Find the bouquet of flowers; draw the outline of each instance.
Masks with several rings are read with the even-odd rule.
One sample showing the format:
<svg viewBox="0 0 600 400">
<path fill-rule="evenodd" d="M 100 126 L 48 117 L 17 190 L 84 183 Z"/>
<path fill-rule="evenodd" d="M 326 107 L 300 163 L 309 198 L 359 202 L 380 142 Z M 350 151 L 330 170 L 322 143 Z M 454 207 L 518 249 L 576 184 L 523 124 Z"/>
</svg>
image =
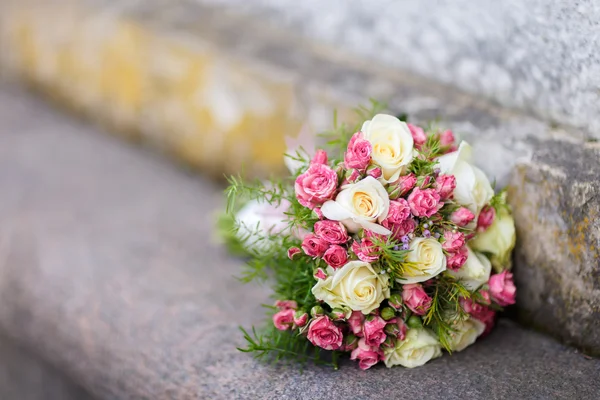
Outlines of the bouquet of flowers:
<svg viewBox="0 0 600 400">
<path fill-rule="evenodd" d="M 365 370 L 381 361 L 387 366 L 416 367 L 442 355 L 442 349 L 451 352 L 463 350 L 492 329 L 497 311 L 515 302 L 516 291 L 511 272 L 511 253 L 515 243 L 515 227 L 503 192 L 495 193 L 486 175 L 470 162 L 472 149 L 465 141 L 457 146 L 451 130 L 424 129 L 393 116 L 374 112 L 369 115 L 362 114 L 364 123 L 352 129 L 343 124 L 327 134 L 329 151 L 295 147 L 286 157 L 292 176 L 286 179 L 247 184 L 239 177 L 232 177 L 227 193 L 233 231 L 228 236 L 249 258 L 242 280 L 265 279 L 273 282 L 276 300 L 271 309 L 272 324 L 263 331 L 243 331 L 248 344 L 242 351 L 253 352 L 259 357 L 270 356 L 276 360 L 289 357 L 337 366 L 340 355 L 346 353 Z"/>
</svg>

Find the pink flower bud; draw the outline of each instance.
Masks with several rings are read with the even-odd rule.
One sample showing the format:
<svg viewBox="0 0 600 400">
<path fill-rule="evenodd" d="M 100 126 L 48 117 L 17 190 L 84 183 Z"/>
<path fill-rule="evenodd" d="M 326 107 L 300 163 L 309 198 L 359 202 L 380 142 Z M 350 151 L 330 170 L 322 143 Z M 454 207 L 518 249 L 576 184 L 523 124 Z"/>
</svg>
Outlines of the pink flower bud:
<svg viewBox="0 0 600 400">
<path fill-rule="evenodd" d="M 344 338 L 344 342 L 343 346 L 342 351 L 351 351 L 357 348 L 359 339 L 358 338 L 358 337 L 351 333 L 347 334 Z"/>
<path fill-rule="evenodd" d="M 404 303 L 414 314 L 419 315 L 425 315 L 425 314 L 431 305 L 432 299 L 428 296 L 423 288 L 420 284 L 408 284 L 403 286 L 402 296 Z"/>
<path fill-rule="evenodd" d="M 387 322 L 382 318 L 378 316 L 372 318 L 370 317 L 364 322 L 363 327 L 364 338 L 366 344 L 372 347 L 378 347 L 382 344 L 386 337 L 384 330 Z"/>
<path fill-rule="evenodd" d="M 486 231 L 492 224 L 495 218 L 495 209 L 488 205 L 483 208 L 480 213 L 478 217 L 477 224 L 477 231 L 482 232 Z"/>
<path fill-rule="evenodd" d="M 347 242 L 349 238 L 347 231 L 343 224 L 339 221 L 323 220 L 315 223 L 314 227 L 314 231 L 315 235 L 324 240 L 328 243 L 333 244 L 343 244 Z"/>
<path fill-rule="evenodd" d="M 443 147 L 448 147 L 451 149 L 448 151 L 455 151 L 456 149 L 455 142 L 455 138 L 452 131 L 450 130 L 446 130 L 440 134 L 440 145 Z"/>
<path fill-rule="evenodd" d="M 464 265 L 467 260 L 468 256 L 468 251 L 465 245 L 455 252 L 447 255 L 447 268 L 453 271 L 457 271 Z"/>
<path fill-rule="evenodd" d="M 347 321 L 348 324 L 353 334 L 359 337 L 363 336 L 362 328 L 365 317 L 364 316 L 361 311 L 353 311 Z"/>
<path fill-rule="evenodd" d="M 379 348 L 368 346 L 364 338 L 359 340 L 357 348 L 352 351 L 350 359 L 353 360 L 359 360 L 359 367 L 363 370 L 368 369 L 383 359 L 383 353 Z"/>
<path fill-rule="evenodd" d="M 363 170 L 369 165 L 371 158 L 372 147 L 369 141 L 365 140 L 362 132 L 357 132 L 352 137 L 348 145 L 344 160 L 346 168 Z"/>
<path fill-rule="evenodd" d="M 323 220 L 324 218 L 323 214 L 320 207 L 315 207 L 313 210 L 313 212 L 319 220 Z"/>
<path fill-rule="evenodd" d="M 397 310 L 401 310 L 403 303 L 402 296 L 397 293 L 393 293 L 388 300 L 388 305 L 393 308 Z"/>
<path fill-rule="evenodd" d="M 278 300 L 275 302 L 275 306 L 279 308 L 281 310 L 290 309 L 294 309 L 294 311 L 297 307 L 297 305 L 296 301 L 292 300 Z"/>
<path fill-rule="evenodd" d="M 413 138 L 414 144 L 417 149 L 419 149 L 425 144 L 427 140 L 427 136 L 422 128 L 418 126 L 409 123 L 407 124 Z"/>
<path fill-rule="evenodd" d="M 402 197 L 415 187 L 417 180 L 416 176 L 412 173 L 404 176 L 401 176 L 394 182 L 389 185 L 388 189 L 388 193 L 394 192 L 396 196 L 395 198 Z"/>
<path fill-rule="evenodd" d="M 273 315 L 273 322 L 275 327 L 279 330 L 286 330 L 290 329 L 293 325 L 294 321 L 294 309 L 284 309 L 279 311 Z"/>
<path fill-rule="evenodd" d="M 342 309 L 336 308 L 335 308 L 331 311 L 330 315 L 331 317 L 334 321 L 338 321 L 345 320 L 345 313 Z"/>
<path fill-rule="evenodd" d="M 475 216 L 474 215 L 470 210 L 465 207 L 461 207 L 451 215 L 451 221 L 457 225 L 461 227 L 463 227 L 467 225 L 473 220 Z"/>
<path fill-rule="evenodd" d="M 298 247 L 290 247 L 287 254 L 289 259 L 292 260 L 295 258 L 293 257 L 302 252 L 301 251 Z"/>
<path fill-rule="evenodd" d="M 396 337 L 394 336 L 387 336 L 385 340 L 382 344 L 381 347 L 384 348 L 394 348 L 396 344 Z"/>
<path fill-rule="evenodd" d="M 352 183 L 356 183 L 361 177 L 361 175 L 358 170 L 355 169 L 347 170 L 344 181 L 341 185 Z"/>
<path fill-rule="evenodd" d="M 463 233 L 459 232 L 445 231 L 444 234 L 444 242 L 441 247 L 448 252 L 453 253 L 459 251 L 465 244 L 465 238 Z"/>
<path fill-rule="evenodd" d="M 502 273 L 496 274 L 491 276 L 488 283 L 489 285 L 489 292 L 492 299 L 501 306 L 506 306 L 514 304 L 516 299 L 516 288 L 513 281 L 513 274 L 507 271 L 503 271 Z"/>
<path fill-rule="evenodd" d="M 373 244 L 372 240 L 365 236 L 360 242 L 355 240 L 351 246 L 352 250 L 361 261 L 366 262 L 373 262 L 379 259 L 379 249 Z"/>
<path fill-rule="evenodd" d="M 325 272 L 320 268 L 318 268 L 314 275 L 315 278 L 323 280 L 327 278 L 327 276 Z"/>
<path fill-rule="evenodd" d="M 343 266 L 347 263 L 348 259 L 348 255 L 346 250 L 344 247 L 337 245 L 333 245 L 324 253 L 323 257 L 324 261 L 330 266 L 335 269 L 339 268 Z"/>
<path fill-rule="evenodd" d="M 436 184 L 435 189 L 439 194 L 442 199 L 447 199 L 452 197 L 453 192 L 456 187 L 456 178 L 452 175 L 447 175 L 441 174 L 436 179 Z"/>
<path fill-rule="evenodd" d="M 304 239 L 302 244 L 302 248 L 305 253 L 306 254 L 312 257 L 319 257 L 323 255 L 329 246 L 329 245 L 325 240 L 320 238 L 314 234 L 307 234 Z"/>
<path fill-rule="evenodd" d="M 382 176 L 382 172 L 381 168 L 372 165 L 368 167 L 367 171 L 367 175 L 368 175 L 376 179 L 380 178 Z"/>
<path fill-rule="evenodd" d="M 430 217 L 438 211 L 442 207 L 443 203 L 440 203 L 440 195 L 433 189 L 425 189 L 423 190 L 417 187 L 412 191 L 407 200 L 412 213 L 416 216 L 425 217 Z"/>
<path fill-rule="evenodd" d="M 311 161 L 311 164 L 327 164 L 328 158 L 327 154 L 325 150 L 319 149 L 316 153 Z"/>
<path fill-rule="evenodd" d="M 397 224 L 391 224 L 387 219 L 381 222 L 383 226 L 392 231 L 392 236 L 395 240 L 400 241 L 402 237 L 411 233 L 416 229 L 417 224 L 413 218 L 409 218 Z"/>
<path fill-rule="evenodd" d="M 337 350 L 342 346 L 343 336 L 341 329 L 332 322 L 328 316 L 323 315 L 312 320 L 309 326 L 307 337 L 310 342 L 314 345 L 322 348 L 326 350 Z"/>
<path fill-rule="evenodd" d="M 397 324 L 399 332 L 397 335 L 397 339 L 401 341 L 405 340 L 407 331 L 408 329 L 407 325 L 403 319 L 399 318 L 397 320 Z"/>
<path fill-rule="evenodd" d="M 303 327 L 308 321 L 308 313 L 307 313 L 303 310 L 299 310 L 294 313 L 294 318 L 293 320 L 295 325 L 299 327 Z"/>
</svg>

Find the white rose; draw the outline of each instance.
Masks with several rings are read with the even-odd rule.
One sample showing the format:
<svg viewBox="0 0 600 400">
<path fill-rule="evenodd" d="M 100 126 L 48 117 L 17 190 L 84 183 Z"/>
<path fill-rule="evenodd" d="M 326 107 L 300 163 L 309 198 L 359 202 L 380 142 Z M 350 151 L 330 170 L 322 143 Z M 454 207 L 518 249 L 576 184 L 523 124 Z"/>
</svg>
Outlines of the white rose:
<svg viewBox="0 0 600 400">
<path fill-rule="evenodd" d="M 422 282 L 434 277 L 446 270 L 446 259 L 441 244 L 436 240 L 432 238 L 415 238 L 410 244 L 410 251 L 407 256 L 406 260 L 408 264 L 404 267 L 404 274 L 396 280 L 403 284 L 408 284 Z"/>
<path fill-rule="evenodd" d="M 381 222 L 387 217 L 390 203 L 388 193 L 380 182 L 370 175 L 357 183 L 344 186 L 334 201 L 331 200 L 324 203 L 321 209 L 324 216 L 328 219 L 342 222 L 347 227 L 350 232 L 356 233 L 362 228 L 367 229 L 380 234 L 389 235 L 391 232 L 374 221 Z"/>
<path fill-rule="evenodd" d="M 382 179 L 386 182 L 391 182 L 397 180 L 403 168 L 412 162 L 413 156 L 414 144 L 412 135 L 406 123 L 393 116 L 384 114 L 378 114 L 371 120 L 364 122 L 361 130 L 366 140 L 369 141 L 372 147 L 372 161 L 382 169 Z"/>
<path fill-rule="evenodd" d="M 453 326 L 454 331 L 450 334 L 449 347 L 451 351 L 461 351 L 473 344 L 476 340 L 485 330 L 485 324 L 477 319 L 471 318 L 466 320 L 457 322 Z"/>
<path fill-rule="evenodd" d="M 453 193 L 454 200 L 461 205 L 466 207 L 477 216 L 483 207 L 490 201 L 494 194 L 494 192 L 486 175 L 478 168 L 470 164 L 472 150 L 469 143 L 462 141 L 457 151 L 442 156 L 438 158 L 440 173 L 454 175 L 456 179 L 456 187 Z"/>
<path fill-rule="evenodd" d="M 267 250 L 270 245 L 268 241 L 261 239 L 261 237 L 286 232 L 289 224 L 285 221 L 286 217 L 285 212 L 289 209 L 290 205 L 289 201 L 284 200 L 277 206 L 256 200 L 252 200 L 245 204 L 236 215 L 235 218 L 238 224 L 237 236 L 247 248 L 252 248 L 263 251 Z"/>
<path fill-rule="evenodd" d="M 468 257 L 464 265 L 457 271 L 452 271 L 450 270 L 447 272 L 459 280 L 469 291 L 474 291 L 484 284 L 488 282 L 491 272 L 491 263 L 485 255 L 475 252 L 467 245 Z"/>
<path fill-rule="evenodd" d="M 516 242 L 516 236 L 514 220 L 510 213 L 507 209 L 503 208 L 497 214 L 491 226 L 485 232 L 477 234 L 475 238 L 469 242 L 470 246 L 474 249 L 481 252 L 491 254 L 491 262 L 497 272 L 500 272 L 505 269 L 510 269 L 511 265 L 511 254 Z"/>
<path fill-rule="evenodd" d="M 338 270 L 334 271 L 328 267 L 328 271 L 333 274 L 323 280 L 319 280 L 316 285 L 311 289 L 316 299 L 324 301 L 332 308 L 340 308 L 345 306 L 355 311 L 360 311 L 364 314 L 368 314 L 379 307 L 382 301 L 390 296 L 389 277 L 387 274 L 378 274 L 369 263 L 358 261 L 351 261 Z"/>
<path fill-rule="evenodd" d="M 401 341 L 397 341 L 395 347 L 384 349 L 384 362 L 388 368 L 397 365 L 401 365 L 407 368 L 412 368 L 424 365 L 430 360 L 442 356 L 441 346 L 437 338 L 432 332 L 425 328 L 408 329 L 405 340 Z"/>
</svg>

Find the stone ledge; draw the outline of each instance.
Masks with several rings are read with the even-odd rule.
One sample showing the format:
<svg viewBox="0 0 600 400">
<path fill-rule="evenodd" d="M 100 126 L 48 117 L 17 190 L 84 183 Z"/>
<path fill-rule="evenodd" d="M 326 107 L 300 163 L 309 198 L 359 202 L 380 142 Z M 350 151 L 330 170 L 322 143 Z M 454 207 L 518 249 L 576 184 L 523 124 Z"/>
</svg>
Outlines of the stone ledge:
<svg viewBox="0 0 600 400">
<path fill-rule="evenodd" d="M 417 370 L 376 368 L 366 373 L 347 363 L 338 371 L 309 366 L 302 374 L 296 366 L 274 367 L 255 362 L 251 357 L 235 350 L 242 340 L 236 326 L 260 323 L 263 315 L 259 303 L 267 301 L 267 289 L 255 286 L 242 286 L 234 277 L 241 264 L 209 241 L 213 234 L 211 212 L 222 205 L 221 188 L 206 180 L 184 174 L 149 153 L 122 144 L 81 123 L 53 113 L 42 104 L 14 91 L 0 91 L 0 119 L 10 124 L 0 127 L 0 280 L 0 329 L 66 374 L 92 394 L 102 399 L 208 398 L 213 399 L 312 399 L 336 397 L 354 399 L 410 397 L 481 398 L 566 398 L 595 399 L 600 389 L 600 360 L 588 360 L 570 348 L 502 319 L 493 335 L 461 353 L 441 358 Z"/>
<path fill-rule="evenodd" d="M 534 149 L 532 158 L 529 162 L 518 165 L 511 178 L 509 198 L 513 205 L 518 240 L 515 254 L 516 264 L 515 273 L 519 289 L 518 298 L 520 321 L 550 333 L 595 355 L 600 357 L 600 145 L 596 142 L 582 142 L 545 140 L 532 142 Z"/>
<path fill-rule="evenodd" d="M 4 12 L 5 24 L 2 39 L 11 56 L 4 59 L 4 64 L 22 78 L 89 116 L 98 119 L 135 138 L 163 148 L 180 160 L 214 174 L 237 173 L 244 162 L 249 172 L 264 174 L 280 170 L 284 135 L 295 135 L 302 121 L 306 121 L 318 131 L 330 127 L 333 108 L 338 108 L 342 119 L 349 119 L 350 109 L 372 97 L 389 103 L 392 110 L 408 113 L 413 121 L 424 121 L 439 118 L 441 124 L 453 128 L 460 136 L 477 143 L 484 143 L 488 150 L 476 152 L 477 162 L 502 184 L 517 159 L 530 157 L 531 148 L 523 139 L 527 137 L 546 137 L 557 134 L 582 135 L 553 128 L 534 118 L 498 108 L 487 102 L 405 72 L 370 62 L 333 48 L 306 41 L 287 30 L 271 26 L 256 18 L 198 2 L 153 0 L 128 3 L 126 7 L 116 7 L 121 3 L 115 0 L 103 3 L 66 0 L 45 7 L 40 1 L 28 0 L 37 6 L 24 7 L 17 1 Z"/>
</svg>

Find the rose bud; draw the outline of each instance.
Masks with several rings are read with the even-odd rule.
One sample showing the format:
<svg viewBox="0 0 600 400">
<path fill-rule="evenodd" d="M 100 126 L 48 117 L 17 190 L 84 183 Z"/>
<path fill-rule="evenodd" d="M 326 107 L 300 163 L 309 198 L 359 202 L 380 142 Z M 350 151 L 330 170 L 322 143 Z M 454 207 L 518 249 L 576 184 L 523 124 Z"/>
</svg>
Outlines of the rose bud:
<svg viewBox="0 0 600 400">
<path fill-rule="evenodd" d="M 455 138 L 452 131 L 450 130 L 446 130 L 440 134 L 440 145 L 444 147 L 450 147 L 450 151 L 453 151 L 457 149 L 455 147 L 454 149 Z"/>
<path fill-rule="evenodd" d="M 400 333 L 400 330 L 397 324 L 398 323 L 388 323 L 384 329 L 385 333 L 389 335 L 396 336 Z"/>
<path fill-rule="evenodd" d="M 307 313 L 303 310 L 297 310 L 294 314 L 294 324 L 298 326 L 298 327 L 302 327 L 307 324 L 308 318 L 308 313 Z"/>
<path fill-rule="evenodd" d="M 456 187 L 456 178 L 452 175 L 446 175 L 442 174 L 444 175 L 439 175 L 436 179 L 436 184 L 435 189 L 439 194 L 442 199 L 451 198 L 454 190 Z"/>
<path fill-rule="evenodd" d="M 474 218 L 475 217 L 473 213 L 468 209 L 464 207 L 461 207 L 451 215 L 451 221 L 457 225 L 461 227 L 463 227 L 469 224 Z"/>
<path fill-rule="evenodd" d="M 395 317 L 395 310 L 391 307 L 384 307 L 381 311 L 381 317 L 385 320 L 387 321 Z"/>
<path fill-rule="evenodd" d="M 275 306 L 281 309 L 281 310 L 288 309 L 296 309 L 297 307 L 297 302 L 293 300 L 278 300 L 275 302 Z"/>
<path fill-rule="evenodd" d="M 405 195 L 411 190 L 413 189 L 416 184 L 417 178 L 413 173 L 403 176 L 401 176 L 394 182 L 389 185 L 387 190 L 392 200 L 396 199 Z"/>
<path fill-rule="evenodd" d="M 279 311 L 273 315 L 273 322 L 275 327 L 279 330 L 287 330 L 291 328 L 294 322 L 294 309 L 284 309 Z"/>
<path fill-rule="evenodd" d="M 492 299 L 501 306 L 508 306 L 514 304 L 516 300 L 516 288 L 513 281 L 513 274 L 507 271 L 493 275 L 489 279 L 489 292 Z"/>
<path fill-rule="evenodd" d="M 418 328 L 422 327 L 422 321 L 420 317 L 415 315 L 414 315 L 410 317 L 407 322 L 408 327 L 413 328 Z"/>
<path fill-rule="evenodd" d="M 364 315 L 359 311 L 353 311 L 347 321 L 351 331 L 357 336 L 361 337 L 363 336 L 362 329 L 363 323 L 365 319 Z"/>
<path fill-rule="evenodd" d="M 367 168 L 367 175 L 371 176 L 376 179 L 380 178 L 382 175 L 382 169 L 374 165 L 372 165 Z"/>
<path fill-rule="evenodd" d="M 313 212 L 318 219 L 321 220 L 324 218 L 323 214 L 320 207 L 315 207 L 313 210 Z"/>
<path fill-rule="evenodd" d="M 325 150 L 319 149 L 311 161 L 311 164 L 327 164 L 328 158 L 327 154 Z"/>
<path fill-rule="evenodd" d="M 386 348 L 391 348 L 395 347 L 396 341 L 396 337 L 395 335 L 393 336 L 386 336 L 386 337 L 385 341 L 381 344 L 381 347 Z"/>
<path fill-rule="evenodd" d="M 360 178 L 360 174 L 358 170 L 354 169 L 350 169 L 352 170 L 348 170 L 345 175 L 345 182 L 348 183 L 354 183 Z"/>
<path fill-rule="evenodd" d="M 334 308 L 330 314 L 331 319 L 335 321 L 338 321 L 345 320 L 345 311 L 339 308 Z"/>
<path fill-rule="evenodd" d="M 419 149 L 425 144 L 427 140 L 427 136 L 422 128 L 418 126 L 408 123 L 407 124 L 413 138 L 414 146 L 418 149 Z"/>
<path fill-rule="evenodd" d="M 478 217 L 477 224 L 477 231 L 482 232 L 486 231 L 492 224 L 495 218 L 495 209 L 490 206 L 485 206 L 480 213 Z"/>
<path fill-rule="evenodd" d="M 405 305 L 416 315 L 424 315 L 427 311 L 431 305 L 432 301 L 431 297 L 428 296 L 423 288 L 420 284 L 407 284 L 403 286 L 402 297 Z"/>
<path fill-rule="evenodd" d="M 296 247 L 290 247 L 287 254 L 289 259 L 292 260 L 294 259 L 294 255 L 295 256 L 302 252 L 301 251 L 300 248 Z"/>
<path fill-rule="evenodd" d="M 327 278 L 327 274 L 320 268 L 317 268 L 317 269 L 314 274 L 314 276 L 315 278 L 323 280 Z"/>
<path fill-rule="evenodd" d="M 402 308 L 403 302 L 401 294 L 397 293 L 393 293 L 388 300 L 388 305 L 393 308 L 397 310 L 399 310 Z"/>
<path fill-rule="evenodd" d="M 321 316 L 325 315 L 325 311 L 321 306 L 317 305 L 313 307 L 312 308 L 310 312 L 311 316 L 315 318 Z"/>
</svg>

